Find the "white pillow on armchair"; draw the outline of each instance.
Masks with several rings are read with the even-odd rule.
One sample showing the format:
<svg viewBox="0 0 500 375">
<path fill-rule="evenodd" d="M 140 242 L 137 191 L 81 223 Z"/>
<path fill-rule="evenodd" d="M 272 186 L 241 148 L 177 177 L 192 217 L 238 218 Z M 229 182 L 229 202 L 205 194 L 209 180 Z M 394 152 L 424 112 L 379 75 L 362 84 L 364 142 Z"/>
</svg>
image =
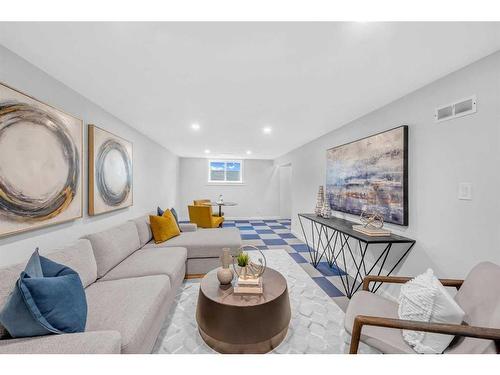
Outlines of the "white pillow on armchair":
<svg viewBox="0 0 500 375">
<path fill-rule="evenodd" d="M 401 288 L 398 313 L 400 319 L 426 322 L 456 324 L 461 324 L 465 315 L 464 311 L 460 307 L 446 289 L 434 275 L 432 270 L 428 269 L 427 271 L 404 284 Z M 435 354 L 442 353 L 449 345 L 455 336 L 441 334 L 403 330 L 403 338 L 418 353 Z"/>
</svg>

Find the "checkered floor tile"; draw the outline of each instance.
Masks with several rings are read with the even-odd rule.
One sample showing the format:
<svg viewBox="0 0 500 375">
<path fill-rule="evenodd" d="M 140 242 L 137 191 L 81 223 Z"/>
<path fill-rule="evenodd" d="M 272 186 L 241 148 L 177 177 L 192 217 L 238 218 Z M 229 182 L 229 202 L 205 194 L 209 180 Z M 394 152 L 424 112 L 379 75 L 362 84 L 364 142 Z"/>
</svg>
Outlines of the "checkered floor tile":
<svg viewBox="0 0 500 375">
<path fill-rule="evenodd" d="M 291 219 L 282 219 L 280 220 L 243 220 L 225 221 L 223 227 L 237 227 L 240 231 L 243 245 L 252 245 L 262 250 L 271 251 L 275 249 L 285 249 L 293 260 L 297 263 L 307 272 L 317 285 L 321 287 L 329 297 L 343 309 L 347 308 L 348 300 L 344 293 L 340 275 L 345 275 L 344 271 L 335 267 L 331 267 L 325 262 L 320 262 L 317 268 L 313 267 L 311 263 L 307 247 L 303 242 L 294 236 L 291 232 Z"/>
</svg>

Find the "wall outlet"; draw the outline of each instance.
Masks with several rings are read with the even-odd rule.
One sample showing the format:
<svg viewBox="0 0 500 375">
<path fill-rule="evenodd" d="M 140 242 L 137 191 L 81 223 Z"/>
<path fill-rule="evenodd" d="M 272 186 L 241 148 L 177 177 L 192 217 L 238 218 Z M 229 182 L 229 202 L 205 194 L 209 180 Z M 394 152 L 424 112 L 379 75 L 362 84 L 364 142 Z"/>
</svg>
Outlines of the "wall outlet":
<svg viewBox="0 0 500 375">
<path fill-rule="evenodd" d="M 459 183 L 458 190 L 458 199 L 463 200 L 472 200 L 472 185 L 471 183 L 461 182 L 463 183 Z"/>
</svg>

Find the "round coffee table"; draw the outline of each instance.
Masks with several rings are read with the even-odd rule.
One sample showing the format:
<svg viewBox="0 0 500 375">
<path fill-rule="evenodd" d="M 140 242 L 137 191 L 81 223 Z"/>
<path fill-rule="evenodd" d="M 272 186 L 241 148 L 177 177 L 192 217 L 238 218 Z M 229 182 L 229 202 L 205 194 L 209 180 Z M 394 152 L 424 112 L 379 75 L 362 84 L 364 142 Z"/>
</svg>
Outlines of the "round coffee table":
<svg viewBox="0 0 500 375">
<path fill-rule="evenodd" d="M 220 285 L 216 275 L 217 270 L 210 271 L 202 280 L 198 298 L 196 316 L 200 335 L 209 346 L 220 353 L 266 353 L 279 345 L 285 337 L 288 329 L 291 313 L 286 280 L 280 273 L 268 267 L 262 277 L 263 287 L 263 295 L 248 295 L 234 294 L 232 285 L 224 287 Z"/>
</svg>

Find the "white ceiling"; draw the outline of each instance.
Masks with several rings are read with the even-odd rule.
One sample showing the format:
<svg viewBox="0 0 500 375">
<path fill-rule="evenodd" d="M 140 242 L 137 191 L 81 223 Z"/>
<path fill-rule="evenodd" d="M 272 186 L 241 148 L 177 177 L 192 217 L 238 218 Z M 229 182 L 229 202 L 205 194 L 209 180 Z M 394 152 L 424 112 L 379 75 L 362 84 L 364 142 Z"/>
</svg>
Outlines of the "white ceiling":
<svg viewBox="0 0 500 375">
<path fill-rule="evenodd" d="M 245 150 L 251 150 L 253 158 L 275 158 L 305 143 L 447 74 L 500 49 L 500 23 L 331 23 L 0 23 L 0 43 L 177 154 L 183 156 L 205 156 L 204 149 L 210 149 L 213 156 L 246 157 Z M 189 127 L 195 121 L 202 128 L 196 133 Z M 261 129 L 271 125 L 273 132 L 265 136 Z"/>
</svg>

